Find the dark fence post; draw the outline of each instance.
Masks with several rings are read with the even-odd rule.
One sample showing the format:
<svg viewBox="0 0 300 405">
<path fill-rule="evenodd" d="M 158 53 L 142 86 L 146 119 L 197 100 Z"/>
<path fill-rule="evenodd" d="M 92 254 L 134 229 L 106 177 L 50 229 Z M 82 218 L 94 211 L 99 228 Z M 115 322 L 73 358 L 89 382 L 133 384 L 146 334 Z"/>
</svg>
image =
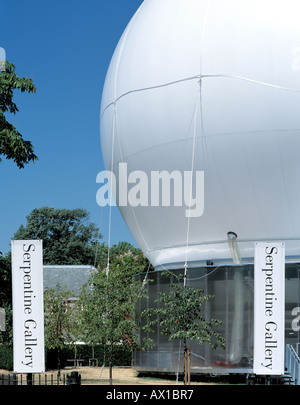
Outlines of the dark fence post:
<svg viewBox="0 0 300 405">
<path fill-rule="evenodd" d="M 70 376 L 68 373 L 67 378 L 67 385 L 81 385 L 81 375 L 76 371 L 72 371 Z"/>
<path fill-rule="evenodd" d="M 27 385 L 33 385 L 33 374 L 31 373 L 27 373 Z"/>
<path fill-rule="evenodd" d="M 18 377 L 16 373 L 14 373 L 13 376 L 13 385 L 18 385 Z"/>
</svg>

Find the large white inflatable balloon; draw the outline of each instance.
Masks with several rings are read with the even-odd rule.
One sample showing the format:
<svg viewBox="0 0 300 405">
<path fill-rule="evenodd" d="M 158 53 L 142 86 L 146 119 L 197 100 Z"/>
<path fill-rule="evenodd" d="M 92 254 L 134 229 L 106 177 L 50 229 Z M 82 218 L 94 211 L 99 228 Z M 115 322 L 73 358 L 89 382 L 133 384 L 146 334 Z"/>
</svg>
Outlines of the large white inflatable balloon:
<svg viewBox="0 0 300 405">
<path fill-rule="evenodd" d="M 292 257 L 300 255 L 300 26 L 299 22 L 300 4 L 297 0 L 145 0 L 128 25 L 114 53 L 107 75 L 103 92 L 101 110 L 101 142 L 106 168 L 116 175 L 115 197 L 122 215 L 137 242 L 154 265 L 163 267 L 202 264 L 209 260 L 216 262 L 232 260 L 228 232 L 236 233 L 240 257 L 245 261 L 252 260 L 254 241 L 279 240 L 286 243 L 286 255 Z M 163 178 L 159 196 L 157 190 L 158 174 Z M 168 179 L 170 184 L 169 200 L 167 191 Z M 192 184 L 189 173 L 193 173 Z"/>
</svg>

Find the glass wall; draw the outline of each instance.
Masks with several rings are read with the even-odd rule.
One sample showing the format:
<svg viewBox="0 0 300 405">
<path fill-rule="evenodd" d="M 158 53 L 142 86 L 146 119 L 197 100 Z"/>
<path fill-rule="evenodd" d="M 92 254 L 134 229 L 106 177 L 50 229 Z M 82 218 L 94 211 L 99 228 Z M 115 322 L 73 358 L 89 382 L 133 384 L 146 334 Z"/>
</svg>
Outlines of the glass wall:
<svg viewBox="0 0 300 405">
<path fill-rule="evenodd" d="M 207 301 L 203 309 L 207 320 L 214 318 L 222 321 L 222 326 L 216 329 L 226 340 L 226 349 L 219 348 L 214 350 L 207 344 L 200 345 L 194 342 L 190 342 L 191 352 L 191 373 L 219 374 L 226 373 L 251 373 L 253 362 L 253 326 L 254 272 L 253 263 L 243 265 L 211 266 L 189 269 L 187 275 L 187 285 L 204 290 L 205 294 L 214 295 L 214 299 Z M 184 361 L 183 356 L 183 342 L 169 342 L 168 337 L 161 334 L 158 324 L 154 333 L 148 336 L 154 339 L 155 347 L 144 351 L 138 351 L 134 353 L 133 365 L 136 370 L 152 372 L 165 372 L 170 373 L 183 372 Z M 295 346 L 299 341 L 300 319 L 300 263 L 287 263 L 286 268 L 286 304 L 285 313 L 286 331 L 285 336 L 286 342 Z M 165 276 L 158 270 L 147 275 L 153 281 L 148 283 L 148 292 L 149 300 L 144 299 L 139 302 L 137 310 L 138 312 L 158 304 L 153 301 L 158 297 L 159 292 L 167 292 L 169 284 L 175 282 L 174 278 Z M 182 273 L 182 270 L 169 270 L 176 274 Z M 147 336 L 143 333 L 139 332 L 141 339 Z M 142 274 L 135 277 L 142 279 L 146 276 Z"/>
</svg>

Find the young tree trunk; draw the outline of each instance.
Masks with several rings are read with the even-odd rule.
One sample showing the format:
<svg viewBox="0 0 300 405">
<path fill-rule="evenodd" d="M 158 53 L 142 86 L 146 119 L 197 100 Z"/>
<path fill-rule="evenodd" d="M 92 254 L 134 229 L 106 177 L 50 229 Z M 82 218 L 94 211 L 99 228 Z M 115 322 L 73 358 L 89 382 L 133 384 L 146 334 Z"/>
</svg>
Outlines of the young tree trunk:
<svg viewBox="0 0 300 405">
<path fill-rule="evenodd" d="M 188 369 L 187 364 L 187 348 L 186 339 L 184 339 L 184 385 L 187 385 L 187 367 Z"/>
<path fill-rule="evenodd" d="M 57 368 L 59 373 L 60 371 L 60 365 L 61 361 L 60 363 L 61 354 L 60 347 L 58 347 L 57 352 Z"/>
<path fill-rule="evenodd" d="M 191 348 L 187 348 L 186 343 L 186 339 L 184 342 L 184 385 L 190 385 L 190 380 L 191 382 L 190 376 L 190 372 L 191 364 L 190 360 L 191 352 Z"/>
<path fill-rule="evenodd" d="M 185 347 L 184 352 L 184 385 L 187 385 L 187 350 Z"/>
<path fill-rule="evenodd" d="M 111 342 L 110 346 L 110 350 L 109 363 L 109 382 L 111 386 L 112 384 L 112 359 L 113 349 L 113 345 Z"/>
<path fill-rule="evenodd" d="M 190 376 L 191 372 L 190 374 L 191 370 L 191 364 L 190 360 L 191 356 L 191 348 L 188 348 L 188 385 L 190 385 L 191 375 Z"/>
</svg>

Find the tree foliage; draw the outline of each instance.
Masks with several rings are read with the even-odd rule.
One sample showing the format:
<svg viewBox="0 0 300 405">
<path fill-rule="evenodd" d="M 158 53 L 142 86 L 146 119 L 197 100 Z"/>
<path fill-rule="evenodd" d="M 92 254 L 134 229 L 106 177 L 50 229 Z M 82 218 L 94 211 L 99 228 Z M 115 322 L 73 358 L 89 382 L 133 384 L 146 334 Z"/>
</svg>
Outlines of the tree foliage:
<svg viewBox="0 0 300 405">
<path fill-rule="evenodd" d="M 45 346 L 49 349 L 58 349 L 58 370 L 60 367 L 60 353 L 67 343 L 72 343 L 76 338 L 77 322 L 78 316 L 76 316 L 76 311 L 75 307 L 69 304 L 69 298 L 74 296 L 74 292 L 59 284 L 57 284 L 56 288 L 47 288 L 44 293 L 44 326 Z"/>
<path fill-rule="evenodd" d="M 43 239 L 43 256 L 44 264 L 57 265 L 94 265 L 96 246 L 100 237 L 99 230 L 94 223 L 89 223 L 89 213 L 84 209 L 58 209 L 47 207 L 43 207 L 38 209 L 34 209 L 27 217 L 27 223 L 25 228 L 22 224 L 13 237 L 15 239 Z"/>
<path fill-rule="evenodd" d="M 175 283 L 170 284 L 168 292 L 160 292 L 158 298 L 154 301 L 158 306 L 148 308 L 141 312 L 141 317 L 147 320 L 142 329 L 149 333 L 154 332 L 154 326 L 159 322 L 161 333 L 169 337 L 169 341 L 177 340 L 183 340 L 185 355 L 189 347 L 189 342 L 193 340 L 200 344 L 207 343 L 214 349 L 220 346 L 225 349 L 225 339 L 214 329 L 223 323 L 216 319 L 206 319 L 203 309 L 203 303 L 214 298 L 214 296 L 204 294 L 204 290 L 191 287 L 182 282 L 182 277 L 174 275 L 175 279 Z M 152 339 L 147 337 L 148 344 L 152 344 Z M 164 274 L 169 276 L 169 272 Z"/>
<path fill-rule="evenodd" d="M 51 349 L 58 348 L 63 348 L 64 344 L 72 342 L 73 336 L 72 327 L 73 323 L 72 316 L 72 307 L 67 304 L 70 297 L 74 296 L 74 293 L 63 286 L 59 284 L 54 288 L 47 288 L 44 293 L 45 323 L 45 346 Z"/>
<path fill-rule="evenodd" d="M 117 344 L 124 344 L 128 345 L 132 348 L 137 345 L 137 338 L 134 332 L 136 328 L 135 307 L 138 298 L 144 294 L 144 290 L 142 284 L 133 281 L 132 275 L 143 270 L 144 263 L 139 261 L 139 256 L 134 254 L 129 250 L 124 252 L 120 245 L 119 255 L 115 253 L 112 257 L 108 273 L 106 268 L 99 268 L 97 272 L 90 278 L 89 285 L 84 286 L 81 292 L 79 300 L 79 305 L 81 309 L 81 336 L 83 341 L 92 344 L 105 344 L 109 343 L 110 351 L 108 355 L 110 371 L 110 381 L 112 384 L 112 362 L 114 346 Z M 116 245 L 114 250 L 118 251 Z"/>
<path fill-rule="evenodd" d="M 142 312 L 142 316 L 148 319 L 148 324 L 144 327 L 145 331 L 151 331 L 153 326 L 157 323 L 157 317 L 158 317 L 162 335 L 168 335 L 170 341 L 177 339 L 182 340 L 196 340 L 199 344 L 210 343 L 213 349 L 219 345 L 224 346 L 224 340 L 213 328 L 221 325 L 221 321 L 214 319 L 206 320 L 202 311 L 202 307 L 205 302 L 215 297 L 213 296 L 204 294 L 204 290 L 198 289 L 178 283 L 169 285 L 169 291 L 165 293 L 161 292 L 155 302 L 161 304 L 156 308 L 148 308 Z"/>
<path fill-rule="evenodd" d="M 12 283 L 11 276 L 11 263 L 9 254 L 3 257 L 0 253 L 0 307 L 5 310 L 6 324 L 6 331 L 0 331 L 0 343 L 5 343 L 12 344 L 12 292 L 11 287 Z"/>
<path fill-rule="evenodd" d="M 96 254 L 97 260 L 97 266 L 100 270 L 106 268 L 107 264 L 108 255 L 109 255 L 109 263 L 116 267 L 122 267 L 127 273 L 131 278 L 131 275 L 147 271 L 152 271 L 153 267 L 148 260 L 144 255 L 141 249 L 135 247 L 130 243 L 126 241 L 122 241 L 117 244 L 115 244 L 109 247 L 106 243 L 102 243 L 97 246 Z"/>
<path fill-rule="evenodd" d="M 10 304 L 12 303 L 11 284 L 11 263 L 9 255 L 3 256 L 0 253 L 0 307 L 4 307 L 5 305 Z"/>
<path fill-rule="evenodd" d="M 15 114 L 19 111 L 17 106 L 13 100 L 14 90 L 19 90 L 22 92 L 35 93 L 36 89 L 32 79 L 24 77 L 22 78 L 17 75 L 15 71 L 15 67 L 11 62 L 6 62 L 4 71 L 0 73 L 0 155 L 4 156 L 8 159 L 12 159 L 20 169 L 22 168 L 31 161 L 37 160 L 32 143 L 23 139 L 22 135 L 18 131 L 6 118 L 5 113 L 10 113 Z"/>
</svg>

